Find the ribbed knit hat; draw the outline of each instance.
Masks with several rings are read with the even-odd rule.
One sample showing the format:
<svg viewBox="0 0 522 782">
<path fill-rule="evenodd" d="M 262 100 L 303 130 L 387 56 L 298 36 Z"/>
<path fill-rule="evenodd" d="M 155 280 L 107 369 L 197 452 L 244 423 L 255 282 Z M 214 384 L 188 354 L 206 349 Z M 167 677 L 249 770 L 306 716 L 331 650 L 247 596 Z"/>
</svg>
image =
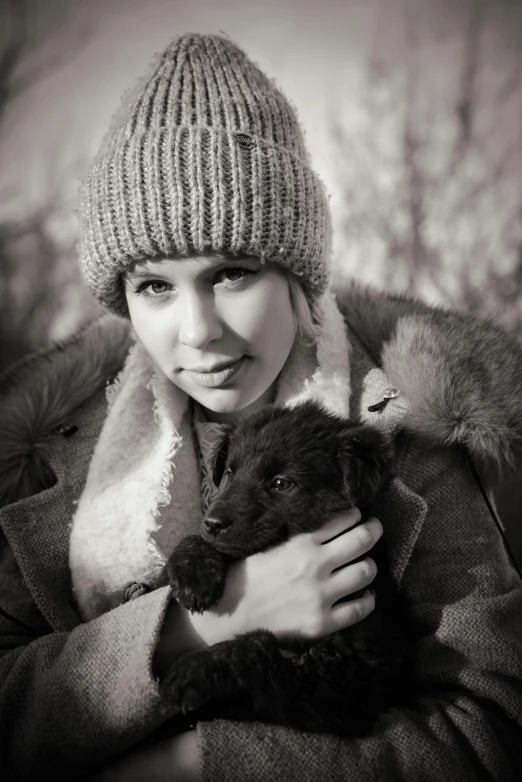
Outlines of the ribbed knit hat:
<svg viewBox="0 0 522 782">
<path fill-rule="evenodd" d="M 124 98 L 81 189 L 79 261 L 83 278 L 99 301 L 119 315 L 128 315 L 121 277 L 133 260 L 218 253 L 256 256 L 283 266 L 300 276 L 306 294 L 313 297 L 328 287 L 331 246 L 330 215 L 323 185 L 311 168 L 302 133 L 293 108 L 274 84 L 231 41 L 215 35 L 185 34 L 175 39 L 154 64 L 150 73 Z"/>
</svg>

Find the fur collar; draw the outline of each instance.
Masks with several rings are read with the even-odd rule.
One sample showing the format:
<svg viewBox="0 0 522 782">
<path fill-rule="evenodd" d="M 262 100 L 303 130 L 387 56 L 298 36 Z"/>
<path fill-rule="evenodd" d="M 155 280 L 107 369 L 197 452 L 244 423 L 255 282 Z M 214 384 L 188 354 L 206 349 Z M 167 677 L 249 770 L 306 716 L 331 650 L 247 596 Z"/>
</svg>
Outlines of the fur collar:
<svg viewBox="0 0 522 782">
<path fill-rule="evenodd" d="M 404 429 L 434 444 L 447 445 L 461 444 L 490 479 L 498 479 L 502 470 L 514 468 L 522 453 L 522 342 L 489 320 L 461 314 L 400 295 L 391 296 L 350 282 L 338 291 L 338 304 L 347 322 L 385 373 L 391 384 L 401 391 L 408 403 L 408 411 L 402 423 Z"/>
<path fill-rule="evenodd" d="M 86 401 L 116 375 L 132 342 L 129 322 L 108 314 L 89 324 L 77 334 L 47 351 L 30 355 L 15 364 L 0 376 L 0 506 L 35 494 L 53 482 L 53 475 L 48 460 L 46 439 L 52 432 L 66 422 L 71 413 Z"/>
<path fill-rule="evenodd" d="M 409 404 L 402 426 L 434 444 L 463 444 L 477 461 L 486 468 L 502 468 L 519 458 L 522 439 L 522 347 L 520 342 L 492 323 L 446 311 L 403 296 L 390 296 L 351 282 L 336 289 L 338 304 L 349 326 L 385 373 L 391 384 L 399 389 Z M 120 370 L 132 341 L 128 321 L 105 315 L 69 340 L 48 351 L 23 359 L 0 377 L 0 505 L 34 494 L 47 486 L 52 475 L 46 452 L 46 437 L 57 427 L 64 423 L 75 409 L 86 401 Z"/>
</svg>

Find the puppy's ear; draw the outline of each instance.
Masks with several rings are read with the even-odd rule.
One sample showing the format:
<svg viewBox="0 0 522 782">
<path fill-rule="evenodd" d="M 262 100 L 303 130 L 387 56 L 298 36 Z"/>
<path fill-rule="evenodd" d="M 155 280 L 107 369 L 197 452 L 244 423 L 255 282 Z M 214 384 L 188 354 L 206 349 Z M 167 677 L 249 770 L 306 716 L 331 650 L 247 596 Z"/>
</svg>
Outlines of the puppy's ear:
<svg viewBox="0 0 522 782">
<path fill-rule="evenodd" d="M 392 449 L 381 433 L 371 427 L 348 425 L 340 434 L 340 445 L 338 454 L 343 475 L 343 486 L 350 504 L 359 507 L 363 507 L 371 503 L 379 491 L 392 478 Z"/>
<path fill-rule="evenodd" d="M 215 445 L 212 461 L 212 475 L 215 486 L 218 487 L 225 471 L 227 461 L 230 438 L 233 428 L 232 426 L 227 426 L 221 438 Z"/>
</svg>

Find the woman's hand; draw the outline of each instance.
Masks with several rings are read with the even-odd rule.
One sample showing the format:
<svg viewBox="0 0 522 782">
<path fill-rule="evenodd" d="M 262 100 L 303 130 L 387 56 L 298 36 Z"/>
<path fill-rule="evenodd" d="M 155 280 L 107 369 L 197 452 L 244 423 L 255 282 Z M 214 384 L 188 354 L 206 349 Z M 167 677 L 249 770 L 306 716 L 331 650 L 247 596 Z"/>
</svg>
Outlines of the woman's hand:
<svg viewBox="0 0 522 782">
<path fill-rule="evenodd" d="M 232 564 L 229 570 L 224 594 L 215 607 L 201 614 L 191 614 L 174 601 L 169 605 L 153 657 L 152 666 L 154 674 L 160 679 L 164 677 L 173 661 L 182 654 L 230 639 L 236 635 L 258 629 L 266 629 L 278 636 L 314 640 L 351 625 L 365 618 L 375 607 L 375 597 L 368 591 L 352 600 L 334 605 L 337 601 L 369 586 L 376 574 L 376 563 L 368 557 L 356 563 L 351 563 L 369 551 L 382 534 L 382 527 L 378 519 L 369 519 L 360 525 L 361 513 L 355 508 L 329 522 L 315 532 L 298 535 L 277 547 L 248 557 Z"/>
<path fill-rule="evenodd" d="M 296 536 L 278 547 L 251 556 L 231 565 L 224 594 L 214 609 L 202 615 L 191 615 L 192 626 L 210 644 L 230 637 L 231 626 L 236 634 L 263 628 L 271 631 L 278 636 L 306 639 L 316 639 L 349 626 L 363 619 L 373 610 L 375 603 L 374 596 L 368 591 L 353 600 L 334 605 L 337 601 L 369 586 L 376 574 L 376 563 L 369 557 L 355 563 L 349 564 L 369 551 L 382 534 L 382 526 L 377 519 L 370 519 L 359 525 L 362 513 L 355 507 L 347 513 L 330 521 L 317 531 Z M 220 638 L 219 619 L 229 616 L 231 625 L 221 624 L 227 635 Z"/>
<path fill-rule="evenodd" d="M 348 563 L 369 551 L 382 534 L 382 527 L 378 519 L 371 519 L 352 529 L 361 519 L 360 510 L 354 508 L 348 513 L 331 521 L 315 532 L 296 536 L 277 548 L 251 556 L 244 561 L 243 568 L 238 567 L 238 574 L 231 573 L 230 579 L 239 578 L 244 582 L 244 593 L 240 613 L 243 623 L 242 632 L 264 627 L 280 637 L 286 636 L 309 639 L 316 639 L 351 625 L 366 617 L 373 610 L 375 603 L 373 595 L 368 591 L 354 600 L 334 605 L 340 599 L 369 586 L 377 572 L 375 563 L 370 557 L 353 564 Z"/>
</svg>

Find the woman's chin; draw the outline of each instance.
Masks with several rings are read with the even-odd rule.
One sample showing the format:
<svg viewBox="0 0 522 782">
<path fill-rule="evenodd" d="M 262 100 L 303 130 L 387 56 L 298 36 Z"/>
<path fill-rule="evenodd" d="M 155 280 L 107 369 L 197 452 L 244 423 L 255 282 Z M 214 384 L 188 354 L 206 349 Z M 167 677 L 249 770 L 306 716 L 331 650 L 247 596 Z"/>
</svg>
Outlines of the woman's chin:
<svg viewBox="0 0 522 782">
<path fill-rule="evenodd" d="M 238 414 L 247 414 L 258 407 L 273 401 L 275 395 L 276 381 L 271 377 L 268 387 L 262 381 L 254 387 L 249 383 L 241 383 L 239 378 L 227 385 L 220 387 L 206 388 L 195 382 L 183 383 L 183 390 L 198 403 L 202 406 L 207 413 L 207 418 L 217 420 L 223 415 L 223 423 L 228 416 L 232 417 Z"/>
<path fill-rule="evenodd" d="M 245 399 L 244 395 L 235 391 L 215 390 L 211 393 L 192 394 L 193 398 L 207 410 L 219 414 L 230 414 L 238 412 L 249 404 L 249 400 Z"/>
<path fill-rule="evenodd" d="M 239 390 L 227 389 L 215 389 L 210 393 L 190 393 L 193 399 L 203 407 L 209 420 L 226 423 L 230 416 L 231 421 L 239 416 L 247 415 L 259 406 L 268 403 L 269 400 L 265 398 L 265 394 L 246 393 Z"/>
</svg>

